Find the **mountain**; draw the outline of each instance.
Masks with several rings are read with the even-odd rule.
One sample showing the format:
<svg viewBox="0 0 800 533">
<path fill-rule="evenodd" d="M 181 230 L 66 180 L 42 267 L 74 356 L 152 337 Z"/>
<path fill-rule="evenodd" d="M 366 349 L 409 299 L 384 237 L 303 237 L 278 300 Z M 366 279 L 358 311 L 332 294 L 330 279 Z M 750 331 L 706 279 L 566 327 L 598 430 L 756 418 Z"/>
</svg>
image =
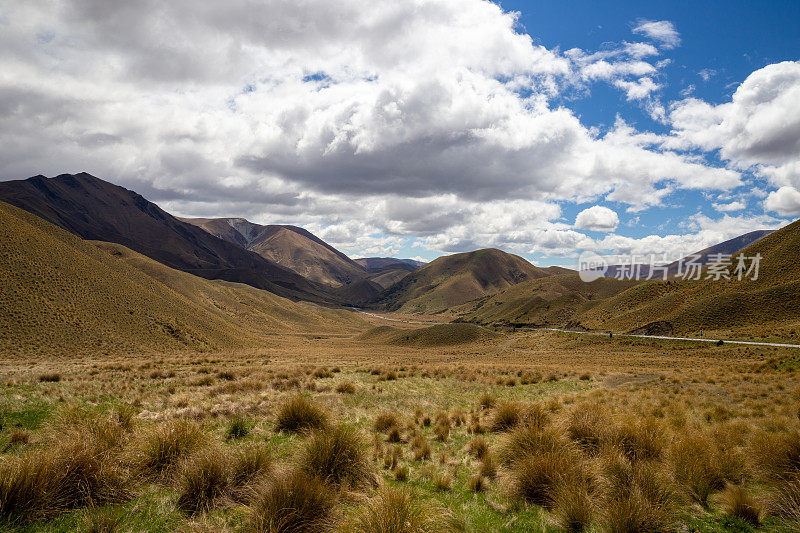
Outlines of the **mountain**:
<svg viewBox="0 0 800 533">
<path fill-rule="evenodd" d="M 205 279 L 170 268 L 119 244 L 84 240 L 32 214 L 0 201 L 0 324 L 0 352 L 6 356 L 23 356 L 49 354 L 71 356 L 105 353 L 163 353 L 179 351 L 190 352 L 262 347 L 278 333 L 353 333 L 362 328 L 360 319 L 350 312 L 334 310 L 303 302 L 295 302 L 243 284 Z"/>
<path fill-rule="evenodd" d="M 384 291 L 376 299 L 375 304 L 383 309 L 408 313 L 436 313 L 531 279 L 549 276 L 553 271 L 536 267 L 523 258 L 494 249 L 486 249 L 440 257 L 406 276 L 401 280 Z"/>
<path fill-rule="evenodd" d="M 336 287 L 342 286 L 367 277 L 367 270 L 336 249 L 303 228 L 289 225 L 259 225 L 240 218 L 219 218 L 213 219 L 184 218 L 180 220 L 197 226 L 216 236 L 247 249 L 312 281 Z"/>
<path fill-rule="evenodd" d="M 617 294 L 640 282 L 633 280 L 618 280 L 611 278 L 600 278 L 590 283 L 583 282 L 576 272 L 570 272 L 563 268 L 564 272 L 519 283 L 482 299 L 455 307 L 452 311 L 459 321 L 476 322 L 482 324 L 495 324 L 562 327 L 575 322 L 575 317 L 599 302 Z"/>
<path fill-rule="evenodd" d="M 412 259 L 404 259 L 381 257 L 368 257 L 356 259 L 354 261 L 365 268 L 370 271 L 375 271 L 391 267 L 400 268 L 406 268 L 411 267 L 411 271 L 428 264 L 424 262 Z"/>
<path fill-rule="evenodd" d="M 681 260 L 666 264 L 666 276 L 671 277 L 679 275 L 681 270 L 686 271 L 685 265 L 690 261 L 703 266 L 715 261 L 718 254 L 733 255 L 743 249 L 773 232 L 773 230 L 756 230 L 725 241 L 694 253 Z M 621 277 L 625 272 L 630 273 L 630 265 L 610 265 L 605 273 L 605 277 Z M 649 265 L 638 265 L 640 278 L 646 278 L 649 273 Z M 653 272 L 653 278 L 663 278 L 664 270 L 658 269 Z"/>
<path fill-rule="evenodd" d="M 355 262 L 367 269 L 369 273 L 369 279 L 383 290 L 398 282 L 411 272 L 426 264 L 426 263 L 410 259 L 383 258 L 377 257 L 365 258 L 355 259 Z"/>
<path fill-rule="evenodd" d="M 776 337 L 797 339 L 800 328 L 800 263 L 798 253 L 800 246 L 800 221 L 797 221 L 760 239 L 745 248 L 732 259 L 728 272 L 733 273 L 740 255 L 750 258 L 760 254 L 758 279 L 746 276 L 740 281 L 735 275 L 728 279 L 706 279 L 710 272 L 707 266 L 701 280 L 686 280 L 652 281 L 641 283 L 599 303 L 576 318 L 585 326 L 594 329 L 634 330 L 658 321 L 668 323 L 669 329 L 678 334 L 696 334 L 700 332 L 731 332 L 740 336 Z M 745 261 L 748 268 L 752 261 Z"/>
<path fill-rule="evenodd" d="M 243 248 L 178 219 L 136 193 L 85 173 L 73 175 L 65 174 L 52 178 L 37 176 L 24 180 L 0 182 L 0 200 L 30 212 L 84 239 L 118 243 L 173 268 L 209 279 L 218 279 L 249 284 L 285 297 L 321 302 L 330 302 L 332 297 L 321 288 L 296 273 Z"/>
</svg>

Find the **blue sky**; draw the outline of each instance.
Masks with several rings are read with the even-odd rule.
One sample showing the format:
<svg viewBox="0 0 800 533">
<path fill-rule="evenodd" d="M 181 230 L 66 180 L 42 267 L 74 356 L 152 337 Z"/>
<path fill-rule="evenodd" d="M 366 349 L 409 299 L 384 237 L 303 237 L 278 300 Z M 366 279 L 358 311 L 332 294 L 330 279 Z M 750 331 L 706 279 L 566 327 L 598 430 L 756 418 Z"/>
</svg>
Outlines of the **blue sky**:
<svg viewBox="0 0 800 533">
<path fill-rule="evenodd" d="M 158 4 L 66 0 L 52 5 L 18 2 L 0 4 L 0 94 L 5 105 L 0 121 L 0 180 L 85 171 L 136 191 L 179 216 L 244 217 L 257 222 L 301 225 L 352 256 L 396 256 L 432 259 L 440 255 L 494 246 L 530 259 L 538 264 L 573 266 L 581 250 L 605 254 L 689 253 L 754 229 L 777 228 L 800 216 L 800 2 L 547 2 L 452 0 L 269 0 L 255 8 L 248 0 L 231 0 L 224 5 L 180 0 Z"/>
</svg>

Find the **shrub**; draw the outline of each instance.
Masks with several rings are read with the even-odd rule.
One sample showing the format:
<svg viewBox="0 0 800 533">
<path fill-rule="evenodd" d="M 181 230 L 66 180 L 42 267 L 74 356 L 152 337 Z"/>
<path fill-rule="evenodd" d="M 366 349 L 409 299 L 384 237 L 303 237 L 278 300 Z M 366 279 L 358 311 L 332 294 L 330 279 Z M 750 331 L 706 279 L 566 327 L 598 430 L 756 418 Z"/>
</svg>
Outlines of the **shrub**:
<svg viewBox="0 0 800 533">
<path fill-rule="evenodd" d="M 297 395 L 286 402 L 282 405 L 279 411 L 276 422 L 276 430 L 281 432 L 294 433 L 298 433 L 309 430 L 324 428 L 327 424 L 327 416 L 324 411 L 306 397 L 301 395 Z"/>
<path fill-rule="evenodd" d="M 757 526 L 760 521 L 761 507 L 755 499 L 740 485 L 728 485 L 722 496 L 722 509 L 727 515 L 739 518 L 752 525 Z"/>
<path fill-rule="evenodd" d="M 508 431 L 519 423 L 522 410 L 520 405 L 515 402 L 505 402 L 498 405 L 495 412 L 490 425 L 490 430 L 494 432 Z"/>
<path fill-rule="evenodd" d="M 179 496 L 177 503 L 178 508 L 190 514 L 203 513 L 211 509 L 214 505 L 226 492 L 229 486 L 230 474 L 228 467 L 228 458 L 218 449 L 209 448 L 198 452 L 189 457 L 182 465 L 177 481 Z"/>
<path fill-rule="evenodd" d="M 173 420 L 154 427 L 144 435 L 138 460 L 140 467 L 145 474 L 154 475 L 160 475 L 176 466 L 179 461 L 201 446 L 206 440 L 206 436 L 198 424 L 182 420 Z"/>
<path fill-rule="evenodd" d="M 300 468 L 311 475 L 315 475 L 327 482 L 336 485 L 360 486 L 371 480 L 371 472 L 363 443 L 354 429 L 346 425 L 338 425 L 333 427 L 314 431 L 301 453 L 299 462 Z"/>
<path fill-rule="evenodd" d="M 276 476 L 263 484 L 257 492 L 250 504 L 250 526 L 254 532 L 277 533 L 323 532 L 333 530 L 334 522 L 335 495 L 324 481 L 303 471 L 292 471 L 284 475 Z"/>
<path fill-rule="evenodd" d="M 355 533 L 433 533 L 443 530 L 443 523 L 433 513 L 416 499 L 410 491 L 385 487 L 379 490 L 359 510 L 350 524 L 345 530 Z"/>
<path fill-rule="evenodd" d="M 354 383 L 347 381 L 348 382 L 343 382 L 337 385 L 336 390 L 337 393 L 348 394 L 354 394 L 357 389 Z"/>
<path fill-rule="evenodd" d="M 376 418 L 373 426 L 375 431 L 381 432 L 385 432 L 393 427 L 397 427 L 399 424 L 399 420 L 396 414 L 391 412 L 384 412 L 379 414 Z"/>
</svg>

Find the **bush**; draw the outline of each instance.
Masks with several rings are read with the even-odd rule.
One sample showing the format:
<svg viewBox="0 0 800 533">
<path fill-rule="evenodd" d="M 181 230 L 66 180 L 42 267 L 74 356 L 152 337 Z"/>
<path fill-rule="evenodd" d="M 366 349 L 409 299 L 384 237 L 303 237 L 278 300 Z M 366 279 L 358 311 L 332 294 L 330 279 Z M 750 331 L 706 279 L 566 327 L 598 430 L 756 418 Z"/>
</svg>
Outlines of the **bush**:
<svg viewBox="0 0 800 533">
<path fill-rule="evenodd" d="M 314 431 L 301 453 L 299 461 L 300 468 L 308 474 L 318 476 L 323 480 L 334 485 L 347 485 L 353 487 L 361 486 L 371 480 L 372 475 L 363 443 L 354 429 L 346 425 L 338 425 L 333 427 Z"/>
<path fill-rule="evenodd" d="M 228 468 L 228 458 L 218 449 L 209 448 L 194 454 L 184 462 L 178 477 L 178 487 L 179 497 L 177 503 L 178 508 L 191 514 L 203 513 L 211 509 L 214 505 L 227 492 L 230 481 L 230 472 Z"/>
<path fill-rule="evenodd" d="M 173 420 L 154 427 L 144 435 L 138 460 L 141 470 L 147 475 L 162 475 L 176 466 L 178 462 L 203 445 L 206 440 L 206 436 L 198 424 L 182 420 Z"/>
<path fill-rule="evenodd" d="M 336 496 L 322 480 L 303 471 L 292 471 L 284 475 L 276 476 L 263 484 L 257 492 L 250 504 L 250 526 L 254 532 L 277 533 L 323 532 L 332 530 L 335 524 L 333 519 L 336 500 Z"/>
<path fill-rule="evenodd" d="M 490 425 L 490 430 L 494 432 L 508 431 L 519 423 L 522 410 L 520 405 L 515 402 L 505 402 L 498 405 L 495 412 Z"/>
<path fill-rule="evenodd" d="M 359 510 L 345 531 L 364 533 L 431 533 L 442 531 L 444 527 L 439 517 L 435 517 L 433 513 L 416 499 L 410 491 L 385 487 L 377 491 Z"/>
<path fill-rule="evenodd" d="M 277 416 L 276 427 L 276 431 L 291 433 L 298 433 L 309 430 L 324 428 L 327 424 L 327 416 L 324 411 L 306 397 L 301 395 L 298 395 L 289 400 L 282 405 Z"/>
</svg>

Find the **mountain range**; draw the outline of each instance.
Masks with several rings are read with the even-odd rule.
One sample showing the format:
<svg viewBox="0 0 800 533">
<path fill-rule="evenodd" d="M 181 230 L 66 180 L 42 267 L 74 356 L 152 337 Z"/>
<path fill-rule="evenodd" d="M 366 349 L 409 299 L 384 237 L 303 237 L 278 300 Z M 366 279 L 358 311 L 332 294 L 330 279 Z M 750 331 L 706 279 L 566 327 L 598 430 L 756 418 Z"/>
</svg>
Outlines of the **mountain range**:
<svg viewBox="0 0 800 533">
<path fill-rule="evenodd" d="M 444 256 L 426 264 L 414 260 L 379 257 L 351 258 L 300 226 L 258 224 L 242 218 L 176 218 L 138 194 L 85 173 L 0 182 L 0 203 L 3 220 L 4 306 L 14 334 L 5 333 L 5 341 L 40 327 L 50 329 L 59 318 L 75 328 L 80 324 L 95 324 L 69 342 L 86 349 L 94 343 L 134 347 L 151 338 L 150 346 L 182 345 L 201 349 L 254 342 L 270 324 L 286 331 L 301 330 L 310 323 L 348 324 L 347 312 L 313 306 L 309 302 L 331 308 L 357 306 L 405 314 L 438 315 L 438 319 L 483 324 L 570 327 L 622 331 L 646 329 L 655 324 L 674 332 L 730 331 L 763 336 L 767 330 L 792 336 L 799 312 L 800 271 L 794 261 L 800 241 L 798 222 L 775 232 L 754 231 L 698 252 L 707 258 L 716 254 L 760 254 L 764 259 L 762 274 L 756 281 L 676 279 L 677 263 L 669 265 L 669 281 L 620 280 L 607 277 L 585 284 L 575 271 L 559 267 L 540 268 L 522 258 L 494 248 Z M 616 273 L 613 265 L 606 274 Z"/>
</svg>

